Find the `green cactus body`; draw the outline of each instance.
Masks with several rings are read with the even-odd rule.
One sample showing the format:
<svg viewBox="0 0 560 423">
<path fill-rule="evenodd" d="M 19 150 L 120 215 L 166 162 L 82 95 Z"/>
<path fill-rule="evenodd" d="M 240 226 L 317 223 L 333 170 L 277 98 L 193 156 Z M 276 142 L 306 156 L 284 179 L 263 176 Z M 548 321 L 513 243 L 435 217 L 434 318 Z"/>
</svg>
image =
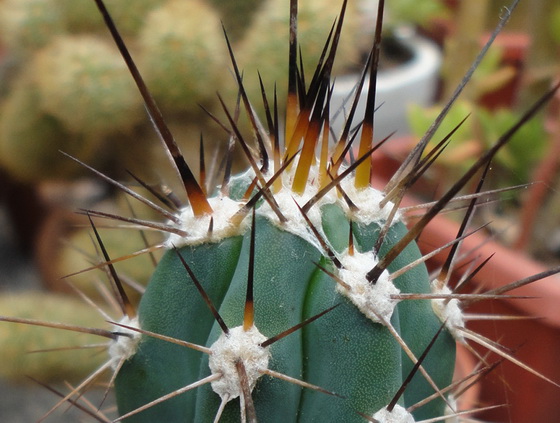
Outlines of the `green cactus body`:
<svg viewBox="0 0 560 423">
<path fill-rule="evenodd" d="M 309 209 L 310 218 L 343 265 L 338 270 L 306 224 L 293 199 L 303 205 L 318 189 L 311 184 L 302 197 L 288 189 L 290 177 L 284 176 L 284 188 L 274 196 L 288 222 L 281 223 L 265 202 L 256 209 L 254 273 L 254 329 L 260 336 L 253 346 L 263 355 L 244 361 L 248 374 L 254 364 L 257 375 L 251 384 L 258 421 L 360 421 L 364 420 L 357 412 L 372 415 L 387 405 L 413 365 L 387 326 L 398 332 L 417 358 L 422 353 L 442 323 L 433 310 L 429 300 L 400 302 L 391 298 L 391 294 L 431 292 L 426 267 L 418 266 L 390 282 L 387 271 L 375 284 L 365 283 L 365 272 L 373 267 L 377 259 L 372 249 L 390 204 L 379 210 L 380 193 L 372 188 L 357 192 L 348 182 L 344 187 L 358 201 L 360 212 L 355 214 L 334 194 Z M 214 209 L 214 231 L 207 237 L 209 217 L 193 218 L 191 209 L 183 211 L 185 229 L 194 233 L 184 238 L 173 235 L 167 243 L 175 246 L 209 296 L 232 333 L 225 337 L 173 249 L 167 252 L 156 269 L 139 306 L 139 322 L 142 329 L 208 347 L 211 355 L 147 336 L 143 337 L 135 354 L 123 365 L 116 379 L 116 392 L 121 415 L 173 391 L 217 374 L 219 366 L 218 340 L 237 339 L 236 329 L 242 333 L 249 266 L 251 229 L 247 217 L 236 226 L 229 219 L 243 203 L 230 198 L 217 197 L 209 199 Z M 221 378 L 141 412 L 125 421 L 149 422 L 158 419 L 172 422 L 189 421 L 200 422 L 213 421 L 224 397 L 231 396 L 219 421 L 240 421 L 239 392 L 230 392 L 220 384 Z M 449 386 L 454 368 L 455 341 L 447 331 L 436 341 L 434 357 L 423 363 L 437 387 Z M 413 380 L 413 392 L 404 396 L 402 405 L 411 405 L 435 392 L 421 374 Z M 298 331 L 264 348 L 259 343 L 338 304 L 336 308 Z M 415 245 L 409 245 L 389 267 L 389 271 L 398 269 L 422 256 Z M 306 382 L 338 395 L 333 396 L 261 373 L 262 367 Z M 436 400 L 417 410 L 417 418 L 443 415 L 444 401 Z M 406 233 L 406 228 L 400 221 L 392 226 L 381 251 L 385 251 Z M 344 282 L 358 281 L 350 289 L 344 288 L 316 265 L 332 270 Z M 351 220 L 356 250 L 353 255 L 347 251 Z M 251 178 L 244 174 L 232 186 L 248 186 Z M 367 291 L 366 297 L 358 292 Z"/>
</svg>

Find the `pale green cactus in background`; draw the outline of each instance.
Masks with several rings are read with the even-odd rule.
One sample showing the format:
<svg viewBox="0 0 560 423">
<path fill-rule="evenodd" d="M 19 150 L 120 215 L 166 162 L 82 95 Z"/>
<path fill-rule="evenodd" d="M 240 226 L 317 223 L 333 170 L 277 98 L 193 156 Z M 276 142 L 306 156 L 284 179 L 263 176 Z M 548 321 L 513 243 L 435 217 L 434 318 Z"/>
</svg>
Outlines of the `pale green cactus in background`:
<svg viewBox="0 0 560 423">
<path fill-rule="evenodd" d="M 52 0 L 4 0 L 1 5 L 0 14 L 0 39 L 4 45 L 14 50 L 15 54 L 19 55 L 25 52 L 33 51 L 46 45 L 54 36 L 63 34 L 65 30 L 63 23 L 63 17 L 61 11 L 53 5 Z"/>
<path fill-rule="evenodd" d="M 10 93 L 0 108 L 0 165 L 17 178 L 23 181 L 31 182 L 44 178 L 57 178 L 74 174 L 76 169 L 62 163 L 58 166 L 53 166 L 53 162 L 58 162 L 60 157 L 59 148 L 84 158 L 91 158 L 103 144 L 103 138 L 95 134 L 71 134 L 65 127 L 63 123 L 54 117 L 43 112 L 40 106 L 41 99 L 37 85 L 34 80 L 34 76 L 29 72 L 17 81 L 15 89 Z"/>
<path fill-rule="evenodd" d="M 54 0 L 52 6 L 59 9 L 63 15 L 64 25 L 70 33 L 102 33 L 105 28 L 102 20 L 96 10 L 95 4 L 91 1 L 87 0 Z M 129 2 L 117 0 L 109 0 L 107 5 L 113 16 L 118 20 L 122 22 L 122 32 L 124 36 L 135 36 L 143 25 L 147 14 L 156 7 L 164 4 L 166 0 L 136 0 L 132 8 Z"/>
<path fill-rule="evenodd" d="M 204 104 L 215 98 L 215 91 L 208 87 L 219 87 L 227 67 L 227 54 L 223 39 L 219 16 L 206 2 L 199 0 L 187 1 L 171 0 L 149 14 L 139 36 L 139 48 L 141 52 L 140 65 L 147 83 L 152 87 L 153 94 L 165 110 L 173 111 L 196 111 L 200 104 Z"/>
<path fill-rule="evenodd" d="M 41 109 L 47 114 L 56 118 L 73 134 L 95 134 L 101 136 L 118 132 L 126 133 L 143 118 L 142 104 L 127 73 L 126 67 L 116 52 L 104 40 L 88 36 L 72 36 L 57 39 L 36 56 L 33 67 L 40 70 L 35 77 Z"/>
<path fill-rule="evenodd" d="M 108 45 L 102 19 L 96 12 L 95 3 L 90 0 L 6 0 L 0 11 L 0 42 L 7 47 L 13 64 L 10 74 L 15 74 L 14 80 L 21 78 L 25 68 L 38 69 L 35 73 L 39 114 L 54 117 L 62 133 L 69 134 L 39 148 L 48 157 L 54 156 L 70 142 L 64 138 L 72 137 L 76 140 L 107 139 L 129 144 L 123 151 L 133 152 L 144 148 L 133 140 L 150 129 L 144 122 L 140 96 L 136 93 L 122 63 Z M 261 69 L 269 83 L 275 80 L 283 86 L 287 67 L 284 51 L 288 14 L 283 1 L 273 0 L 243 4 L 245 8 L 223 4 L 202 0 L 136 0 L 132 8 L 127 1 L 113 0 L 108 2 L 108 8 L 119 24 L 121 32 L 138 58 L 139 66 L 157 101 L 177 124 L 197 122 L 201 131 L 207 125 L 201 124 L 200 106 L 213 111 L 217 106 L 216 92 L 221 91 L 226 98 L 235 99 L 237 93 L 235 89 L 230 92 L 225 88 L 234 86 L 229 66 L 227 49 L 223 40 L 222 21 L 227 31 L 228 20 L 236 27 L 242 22 L 243 31 L 239 30 L 238 51 L 248 50 L 244 54 L 248 75 L 247 89 L 254 93 L 260 93 L 259 81 L 256 77 L 257 63 L 271 65 Z M 309 1 L 301 6 L 302 54 L 308 64 L 316 60 L 323 40 L 336 16 L 336 1 L 326 4 L 321 1 Z M 358 54 L 356 24 L 352 23 L 342 39 L 339 55 L 342 63 L 354 63 Z M 23 179 L 28 183 L 51 177 L 52 172 L 44 173 L 42 168 L 30 169 L 26 173 L 37 177 Z M 30 143 L 31 138 L 9 139 L 0 141 L 5 144 Z M 3 82 L 8 92 L 17 89 L 22 84 Z M 281 45 L 282 52 L 262 60 L 267 51 L 275 51 Z M 5 165 L 7 171 L 23 166 L 18 162 Z M 249 7 L 252 15 L 257 16 L 254 21 L 245 15 Z M 69 177 L 73 175 L 60 171 L 58 177 Z M 34 144 L 20 149 L 27 151 L 36 148 Z M 225 135 L 213 147 L 225 143 Z M 263 32 L 267 37 L 255 37 L 256 32 Z M 4 131 L 3 136 L 10 137 L 14 133 Z M 21 172 L 11 175 L 20 180 Z M 17 156 L 8 155 L 6 161 Z M 251 39 L 260 41 L 257 46 Z"/>
<path fill-rule="evenodd" d="M 97 350 L 103 348 L 97 336 L 88 333 L 78 334 L 53 328 L 25 325 L 4 326 L 0 332 L 0 360 L 5 363 L 0 370 L 0 377 L 12 380 L 20 380 L 25 376 L 43 380 L 57 381 L 67 380 L 75 382 L 84 377 L 104 361 L 104 357 L 90 349 L 67 349 L 77 342 L 81 345 L 98 345 Z M 21 291 L 16 293 L 3 294 L 0 300 L 0 308 L 3 314 L 17 316 L 22 319 L 34 319 L 38 321 L 46 321 L 72 322 L 76 326 L 95 328 L 103 324 L 103 318 L 93 309 L 84 308 L 84 303 L 72 296 L 59 294 Z"/>
</svg>

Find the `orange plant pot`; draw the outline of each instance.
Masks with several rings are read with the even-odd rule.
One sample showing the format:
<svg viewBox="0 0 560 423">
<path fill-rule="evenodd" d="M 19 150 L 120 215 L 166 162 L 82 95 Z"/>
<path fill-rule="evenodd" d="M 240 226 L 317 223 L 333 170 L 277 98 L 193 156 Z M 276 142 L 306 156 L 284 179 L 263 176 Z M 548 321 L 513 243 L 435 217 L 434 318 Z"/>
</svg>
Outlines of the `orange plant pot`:
<svg viewBox="0 0 560 423">
<path fill-rule="evenodd" d="M 496 341 L 515 352 L 515 358 L 555 382 L 560 384 L 560 275 L 555 275 L 511 291 L 508 295 L 532 297 L 521 299 L 501 298 L 497 300 L 487 300 L 474 303 L 464 311 L 470 314 L 514 315 L 527 318 L 522 320 L 473 320 L 468 323 L 469 328 L 486 337 Z M 496 370 L 481 380 L 477 388 L 478 406 L 499 405 L 503 406 L 475 416 L 484 421 L 516 423 L 557 423 L 560 418 L 560 388 L 544 380 L 508 361 L 504 361 Z M 548 270 L 547 266 L 518 251 L 514 251 L 491 239 L 486 233 L 478 232 L 465 239 L 460 251 L 473 252 L 463 262 L 476 258 L 475 266 L 493 254 L 491 260 L 471 279 L 469 292 L 478 291 L 483 292 Z M 426 253 L 455 239 L 459 230 L 459 223 L 439 214 L 424 230 L 418 242 L 419 247 Z M 382 188 L 401 162 L 404 148 L 410 144 L 396 140 L 394 144 L 373 156 L 374 185 Z M 444 250 L 429 260 L 428 265 L 430 269 L 438 269 L 446 260 L 449 250 Z M 500 359 L 494 352 L 489 355 L 485 348 L 474 345 L 475 349 L 491 363 Z M 418 205 L 422 202 L 409 195 L 403 201 L 402 206 Z M 457 263 L 455 278 L 460 277 L 461 263 Z"/>
<path fill-rule="evenodd" d="M 525 316 L 530 319 L 518 321 L 482 320 L 470 322 L 469 327 L 481 335 L 494 340 L 515 351 L 515 357 L 538 372 L 555 381 L 560 381 L 560 277 L 556 275 L 512 291 L 511 295 L 535 297 L 530 299 L 506 299 L 481 301 L 464 310 L 469 313 Z M 531 422 L 550 423 L 557 422 L 560 417 L 560 389 L 506 360 L 497 370 L 481 381 L 480 405 L 503 404 L 507 406 L 490 411 L 478 417 L 495 422 L 527 423 Z M 496 242 L 488 241 L 484 234 L 476 233 L 466 239 L 463 245 L 463 251 L 476 251 L 477 262 L 480 262 L 493 254 L 489 262 L 476 274 L 471 283 L 472 288 L 486 290 L 496 288 L 547 270 L 546 266 L 517 251 L 513 251 Z M 420 248 L 427 251 L 454 239 L 460 226 L 442 216 L 438 216 L 425 229 L 419 241 Z M 447 255 L 443 252 L 433 258 L 430 264 L 434 268 L 442 265 Z M 486 354 L 485 348 L 477 348 L 480 354 Z M 499 357 L 493 356 L 491 362 Z"/>
</svg>

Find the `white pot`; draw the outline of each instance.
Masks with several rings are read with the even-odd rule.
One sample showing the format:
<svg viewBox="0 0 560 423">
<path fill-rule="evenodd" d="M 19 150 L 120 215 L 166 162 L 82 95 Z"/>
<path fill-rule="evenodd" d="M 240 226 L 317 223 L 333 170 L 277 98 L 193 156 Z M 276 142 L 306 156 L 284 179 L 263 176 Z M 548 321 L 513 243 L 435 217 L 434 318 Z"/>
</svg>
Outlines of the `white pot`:
<svg viewBox="0 0 560 423">
<path fill-rule="evenodd" d="M 435 43 L 416 35 L 404 38 L 403 43 L 412 52 L 412 59 L 402 64 L 377 73 L 377 87 L 375 121 L 375 137 L 378 141 L 396 130 L 395 136 L 402 136 L 410 133 L 407 117 L 407 109 L 411 103 L 429 107 L 434 102 L 442 59 L 441 51 Z M 359 82 L 360 74 L 340 76 L 336 78 L 334 89 L 331 100 L 331 108 L 334 112 L 331 118 L 331 125 L 337 136 L 342 129 L 345 119 L 344 115 L 349 111 L 353 100 L 355 88 Z M 366 78 L 353 124 L 357 124 L 363 119 L 368 89 L 368 78 Z M 339 109 L 344 111 L 337 113 Z"/>
</svg>

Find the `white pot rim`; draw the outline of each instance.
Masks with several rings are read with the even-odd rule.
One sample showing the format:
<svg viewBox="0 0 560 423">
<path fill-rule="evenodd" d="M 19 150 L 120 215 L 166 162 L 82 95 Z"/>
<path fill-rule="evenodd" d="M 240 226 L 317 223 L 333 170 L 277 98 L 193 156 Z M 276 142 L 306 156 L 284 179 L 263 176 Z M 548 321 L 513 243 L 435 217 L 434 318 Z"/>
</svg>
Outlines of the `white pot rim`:
<svg viewBox="0 0 560 423">
<path fill-rule="evenodd" d="M 438 73 L 442 62 L 442 54 L 439 48 L 434 42 L 419 36 L 416 36 L 406 39 L 405 44 L 412 51 L 413 55 L 412 59 L 400 65 L 379 72 L 377 76 L 377 88 L 378 92 L 390 91 L 405 84 L 412 85 L 427 79 L 433 78 L 433 75 Z M 351 92 L 359 79 L 359 75 L 353 74 L 339 76 L 336 78 L 334 90 L 341 92 Z"/>
</svg>

